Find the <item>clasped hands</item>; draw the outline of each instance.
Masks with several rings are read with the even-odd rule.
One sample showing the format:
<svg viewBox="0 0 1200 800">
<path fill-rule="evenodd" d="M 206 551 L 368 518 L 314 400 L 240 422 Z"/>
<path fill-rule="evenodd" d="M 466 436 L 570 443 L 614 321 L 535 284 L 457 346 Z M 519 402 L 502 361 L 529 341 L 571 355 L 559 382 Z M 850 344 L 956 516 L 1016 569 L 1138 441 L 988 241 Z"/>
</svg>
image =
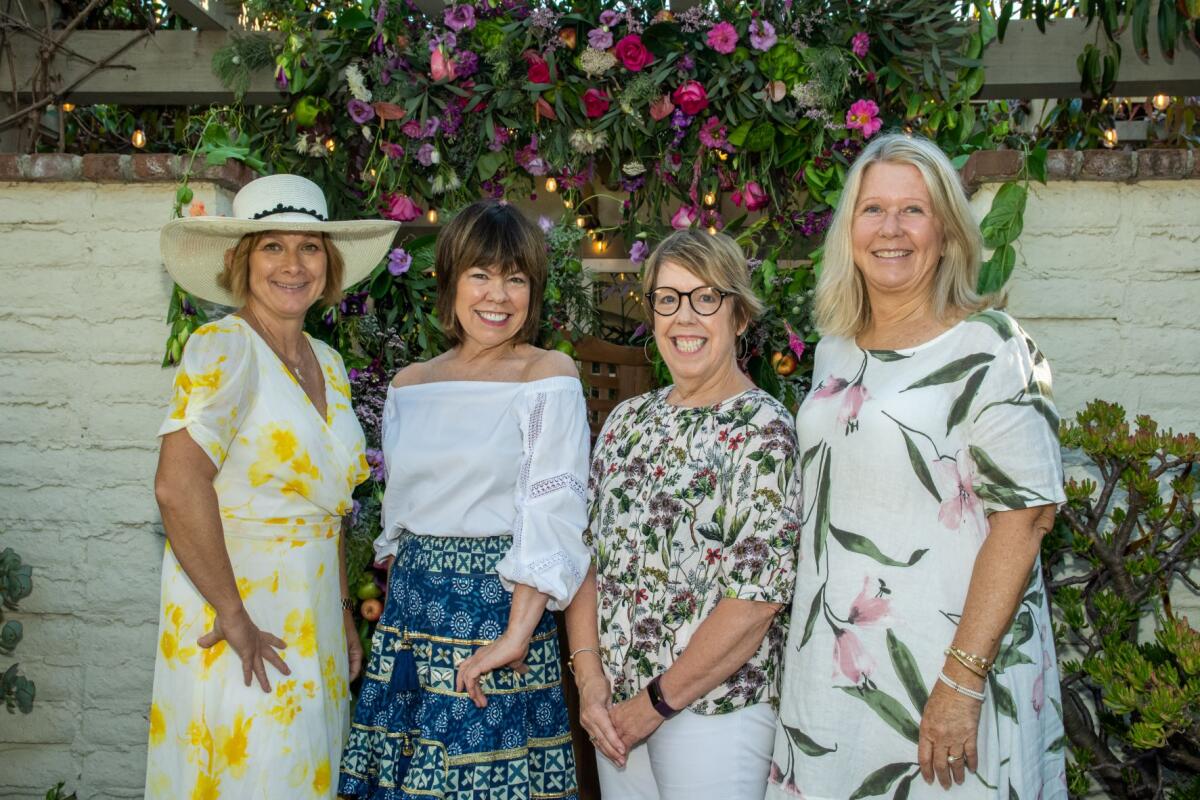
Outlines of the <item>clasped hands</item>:
<svg viewBox="0 0 1200 800">
<path fill-rule="evenodd" d="M 577 682 L 580 698 L 580 721 L 596 749 L 617 766 L 625 766 L 628 752 L 637 744 L 650 736 L 664 720 L 651 704 L 647 693 L 643 690 L 630 699 L 614 705 L 611 698 L 611 689 L 608 679 L 601 674 Z"/>
</svg>

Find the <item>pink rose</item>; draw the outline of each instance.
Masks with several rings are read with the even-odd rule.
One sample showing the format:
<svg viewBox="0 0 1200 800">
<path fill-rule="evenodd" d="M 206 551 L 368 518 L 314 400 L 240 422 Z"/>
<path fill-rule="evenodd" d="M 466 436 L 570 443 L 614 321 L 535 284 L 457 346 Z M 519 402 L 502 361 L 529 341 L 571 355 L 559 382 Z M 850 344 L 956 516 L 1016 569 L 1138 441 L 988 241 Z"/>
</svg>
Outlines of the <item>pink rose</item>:
<svg viewBox="0 0 1200 800">
<path fill-rule="evenodd" d="M 690 228 L 695 223 L 698 218 L 698 212 L 695 207 L 681 206 L 671 218 L 670 223 L 674 229 L 679 230 Z"/>
<path fill-rule="evenodd" d="M 851 49 L 854 55 L 860 59 L 866 57 L 869 51 L 870 39 L 869 35 L 865 32 L 859 32 L 852 38 Z"/>
<path fill-rule="evenodd" d="M 707 92 L 702 84 L 694 80 L 689 80 L 677 87 L 672 94 L 672 99 L 687 115 L 696 115 L 708 107 L 709 102 Z"/>
<path fill-rule="evenodd" d="M 643 44 L 641 38 L 636 34 L 628 34 L 617 42 L 613 52 L 625 68 L 631 71 L 637 72 L 653 62 L 653 57 Z"/>
<path fill-rule="evenodd" d="M 846 127 L 852 129 L 858 129 L 862 131 L 864 139 L 869 138 L 881 129 L 882 122 L 878 115 L 880 110 L 874 101 L 866 99 L 860 99 L 851 106 L 846 115 Z"/>
<path fill-rule="evenodd" d="M 769 205 L 769 197 L 761 185 L 755 181 L 750 181 L 744 187 L 741 192 L 735 192 L 732 199 L 735 205 L 740 205 L 742 200 L 744 199 L 747 211 L 757 211 L 762 209 Z"/>
<path fill-rule="evenodd" d="M 730 54 L 736 49 L 738 36 L 735 27 L 728 22 L 720 22 L 712 27 L 709 31 L 706 38 L 707 44 L 715 51 L 722 54 Z"/>
<path fill-rule="evenodd" d="M 430 70 L 430 76 L 433 81 L 453 80 L 456 76 L 454 63 L 452 59 L 446 57 L 442 47 L 438 47 L 431 53 Z"/>
<path fill-rule="evenodd" d="M 839 671 L 856 685 L 862 682 L 863 678 L 868 677 L 875 668 L 874 659 L 866 652 L 857 636 L 848 629 L 836 630 L 833 654 L 835 665 L 833 677 L 836 677 Z"/>
<path fill-rule="evenodd" d="M 585 91 L 581 99 L 587 118 L 596 118 L 601 116 L 608 111 L 610 104 L 610 98 L 602 91 L 595 88 L 590 88 Z"/>
<path fill-rule="evenodd" d="M 393 194 L 386 198 L 386 204 L 382 212 L 384 216 L 395 221 L 406 222 L 418 218 L 424 212 L 405 194 Z"/>
<path fill-rule="evenodd" d="M 550 72 L 548 64 L 542 57 L 532 51 L 526 51 L 523 56 L 528 66 L 527 74 L 527 78 L 531 83 L 540 84 L 550 84 Z"/>
<path fill-rule="evenodd" d="M 660 121 L 670 115 L 676 109 L 670 98 L 664 94 L 652 103 L 649 110 L 651 117 L 656 121 Z"/>
</svg>

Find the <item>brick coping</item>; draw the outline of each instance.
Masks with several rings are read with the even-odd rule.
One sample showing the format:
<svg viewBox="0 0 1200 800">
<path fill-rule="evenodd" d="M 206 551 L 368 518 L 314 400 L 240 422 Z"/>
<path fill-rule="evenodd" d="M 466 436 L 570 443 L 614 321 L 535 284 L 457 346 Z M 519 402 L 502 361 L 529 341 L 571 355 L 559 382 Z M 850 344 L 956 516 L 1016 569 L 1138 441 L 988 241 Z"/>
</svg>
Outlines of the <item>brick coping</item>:
<svg viewBox="0 0 1200 800">
<path fill-rule="evenodd" d="M 35 154 L 0 154 L 0 182 L 78 182 L 115 183 L 177 183 L 183 176 L 188 157 L 172 154 L 101 154 L 77 155 L 57 153 L 39 153 Z M 212 182 L 228 190 L 235 192 L 257 176 L 255 172 L 240 162 L 232 161 L 220 167 L 206 167 L 200 159 L 192 176 L 193 181 Z"/>
<path fill-rule="evenodd" d="M 1149 180 L 1179 180 L 1200 179 L 1200 158 L 1195 151 L 1182 149 L 1143 149 L 1135 151 L 1107 150 L 1049 150 L 1046 161 L 1046 176 L 1048 181 L 1078 180 L 1084 181 L 1133 182 Z M 986 183 L 1010 181 L 1019 176 L 1023 162 L 1023 152 L 1016 150 L 990 150 L 973 152 L 961 171 L 963 182 L 969 192 L 973 192 Z"/>
<path fill-rule="evenodd" d="M 0 182 L 64 182 L 79 181 L 105 183 L 177 182 L 183 176 L 185 157 L 173 154 L 101 154 L 77 155 L 54 153 L 36 154 L 0 154 Z M 1122 182 L 1200 179 L 1200 158 L 1195 151 L 1180 149 L 1144 149 L 1136 151 L 1089 150 L 1085 151 L 1050 150 L 1046 162 L 1047 179 Z M 985 183 L 1009 181 L 1019 176 L 1024 154 L 1016 150 L 989 150 L 972 153 L 961 171 L 964 184 L 972 193 Z M 193 180 L 212 182 L 234 192 L 256 177 L 254 171 L 237 161 L 218 167 L 202 167 L 193 174 Z"/>
</svg>

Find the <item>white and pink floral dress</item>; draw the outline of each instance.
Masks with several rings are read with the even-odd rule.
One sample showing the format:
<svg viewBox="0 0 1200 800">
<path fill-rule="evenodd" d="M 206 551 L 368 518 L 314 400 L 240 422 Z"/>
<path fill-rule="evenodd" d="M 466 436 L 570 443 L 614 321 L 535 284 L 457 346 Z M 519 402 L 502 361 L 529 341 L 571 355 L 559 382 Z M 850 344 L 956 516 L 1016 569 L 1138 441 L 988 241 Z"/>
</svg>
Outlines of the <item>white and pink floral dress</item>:
<svg viewBox="0 0 1200 800">
<path fill-rule="evenodd" d="M 826 337 L 816 351 L 814 387 L 796 417 L 804 498 L 801 557 L 784 665 L 784 685 L 768 797 L 843 800 L 854 797 L 1044 800 L 1066 797 L 1062 714 L 1052 631 L 1039 563 L 1033 571 L 988 682 L 978 736 L 979 770 L 949 791 L 924 783 L 917 766 L 917 739 L 922 712 L 963 609 L 976 556 L 988 533 L 988 513 L 1063 502 L 1062 468 L 1048 364 L 1036 346 L 1007 313 L 991 310 L 974 314 L 926 344 L 900 351 L 864 351 L 850 338 Z"/>
</svg>

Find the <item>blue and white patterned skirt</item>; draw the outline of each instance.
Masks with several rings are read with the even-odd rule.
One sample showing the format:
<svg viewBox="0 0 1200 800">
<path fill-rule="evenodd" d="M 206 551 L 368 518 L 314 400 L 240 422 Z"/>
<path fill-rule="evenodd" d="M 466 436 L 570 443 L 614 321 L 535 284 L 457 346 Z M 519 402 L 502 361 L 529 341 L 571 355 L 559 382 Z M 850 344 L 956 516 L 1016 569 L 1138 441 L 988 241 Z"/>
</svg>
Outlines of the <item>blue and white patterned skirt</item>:
<svg viewBox="0 0 1200 800">
<path fill-rule="evenodd" d="M 385 610 L 377 626 L 361 692 L 341 764 L 339 795 L 370 800 L 478 800 L 576 800 L 576 774 L 564 698 L 556 627 L 551 613 L 544 613 L 534 633 L 526 661 L 530 671 L 523 676 L 508 668 L 495 669 L 481 683 L 489 705 L 479 710 L 465 693 L 455 692 L 456 668 L 475 650 L 499 637 L 507 625 L 512 596 L 501 585 L 495 566 L 511 548 L 511 537 L 465 538 L 421 536 L 406 532 L 400 539 Z"/>
</svg>

